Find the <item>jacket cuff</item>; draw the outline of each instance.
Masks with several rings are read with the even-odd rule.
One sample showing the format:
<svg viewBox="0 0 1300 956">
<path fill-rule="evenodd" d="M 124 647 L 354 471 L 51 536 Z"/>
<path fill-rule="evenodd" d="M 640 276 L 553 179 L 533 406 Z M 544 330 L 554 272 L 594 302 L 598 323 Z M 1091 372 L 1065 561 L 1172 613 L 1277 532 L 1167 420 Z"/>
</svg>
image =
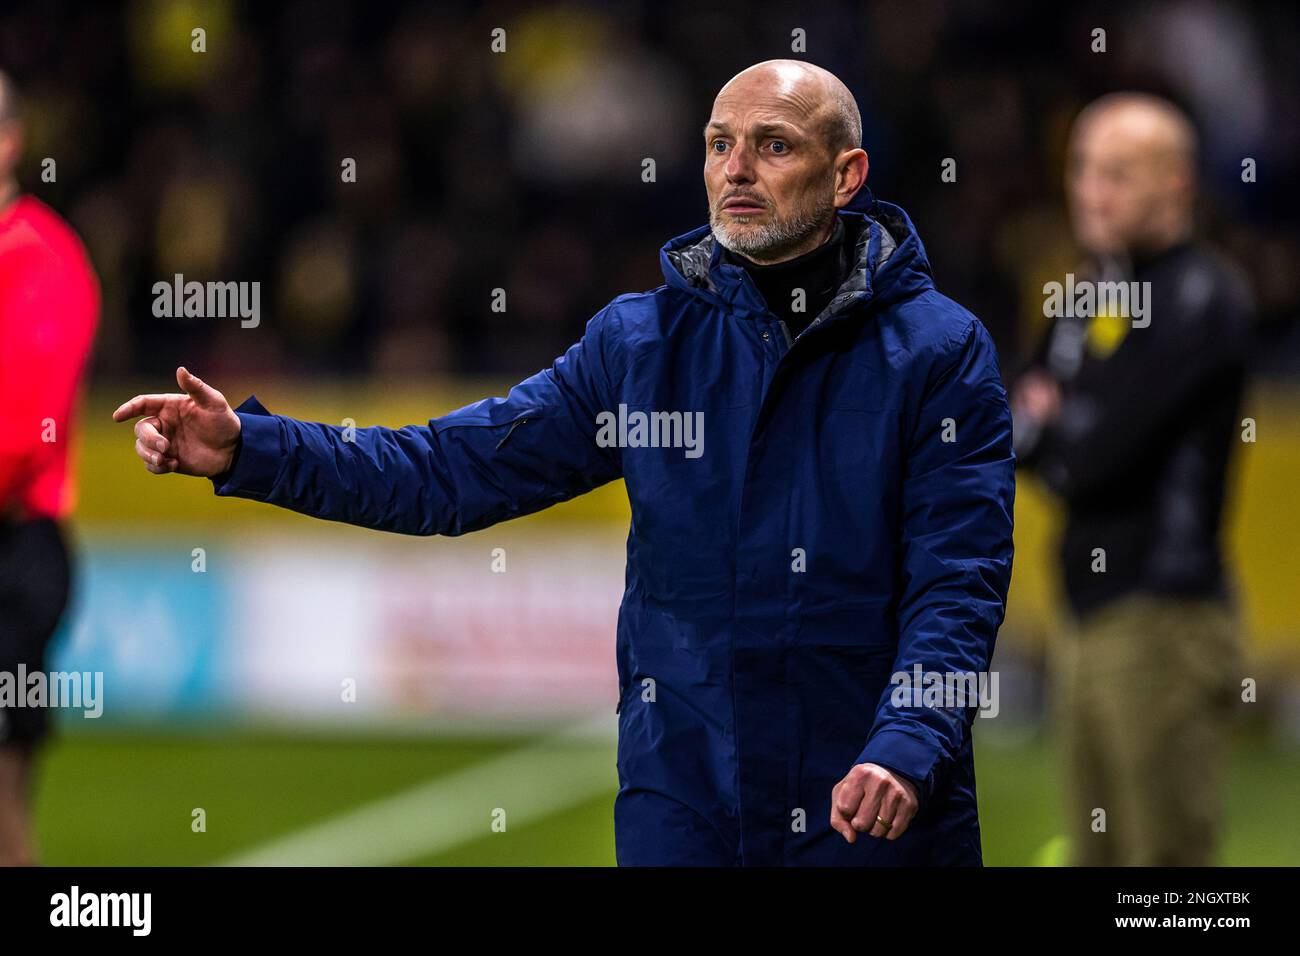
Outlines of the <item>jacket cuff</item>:
<svg viewBox="0 0 1300 956">
<path fill-rule="evenodd" d="M 923 809 L 934 790 L 936 765 L 940 756 L 935 747 L 902 730 L 892 729 L 883 729 L 872 736 L 854 764 L 873 763 L 909 778 L 917 787 L 919 804 Z"/>
<path fill-rule="evenodd" d="M 282 427 L 279 418 L 270 412 L 252 395 L 234 410 L 241 421 L 240 444 L 232 468 L 223 474 L 210 477 L 217 496 L 234 496 L 263 500 L 271 493 L 284 461 L 285 452 L 282 439 Z"/>
</svg>

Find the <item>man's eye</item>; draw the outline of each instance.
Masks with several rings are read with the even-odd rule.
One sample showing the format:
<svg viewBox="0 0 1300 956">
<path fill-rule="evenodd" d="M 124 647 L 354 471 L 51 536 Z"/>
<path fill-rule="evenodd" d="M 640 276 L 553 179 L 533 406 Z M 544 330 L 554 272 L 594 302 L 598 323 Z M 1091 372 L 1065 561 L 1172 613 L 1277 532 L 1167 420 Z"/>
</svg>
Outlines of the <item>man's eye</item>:
<svg viewBox="0 0 1300 956">
<path fill-rule="evenodd" d="M 721 152 L 725 149 L 726 143 L 720 140 L 716 140 L 711 144 L 714 152 Z M 719 149 L 718 147 L 722 147 L 723 149 Z"/>
<path fill-rule="evenodd" d="M 773 141 L 771 145 L 774 153 L 780 154 L 785 152 L 788 147 L 781 141 Z"/>
</svg>

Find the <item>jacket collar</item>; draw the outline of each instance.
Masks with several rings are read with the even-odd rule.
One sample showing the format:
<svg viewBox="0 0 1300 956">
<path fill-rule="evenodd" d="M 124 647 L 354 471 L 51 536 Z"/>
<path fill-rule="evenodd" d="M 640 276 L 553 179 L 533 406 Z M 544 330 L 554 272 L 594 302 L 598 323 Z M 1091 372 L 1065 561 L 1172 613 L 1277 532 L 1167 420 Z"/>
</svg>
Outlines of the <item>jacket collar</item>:
<svg viewBox="0 0 1300 956">
<path fill-rule="evenodd" d="M 853 265 L 828 305 L 811 325 L 816 325 L 853 312 L 870 301 L 895 298 L 895 293 L 910 294 L 931 285 L 928 261 L 910 220 L 899 207 L 876 200 L 864 188 L 850 205 L 836 213 L 845 221 L 846 241 L 854 243 Z M 707 224 L 668 241 L 660 251 L 661 267 L 669 286 L 680 288 L 744 319 L 766 313 L 765 303 L 742 268 L 721 261 L 721 247 Z"/>
</svg>

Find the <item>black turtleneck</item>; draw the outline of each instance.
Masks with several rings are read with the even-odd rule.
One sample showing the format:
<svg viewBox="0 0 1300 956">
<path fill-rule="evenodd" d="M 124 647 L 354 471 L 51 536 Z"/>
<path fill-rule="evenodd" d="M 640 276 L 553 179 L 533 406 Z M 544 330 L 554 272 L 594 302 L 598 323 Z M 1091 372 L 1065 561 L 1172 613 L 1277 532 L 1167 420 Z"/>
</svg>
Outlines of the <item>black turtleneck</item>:
<svg viewBox="0 0 1300 956">
<path fill-rule="evenodd" d="M 842 217 L 836 216 L 834 231 L 829 239 L 820 246 L 791 260 L 768 265 L 758 264 L 723 247 L 720 258 L 722 262 L 742 267 L 748 273 L 771 312 L 785 322 L 792 338 L 798 336 L 828 304 L 845 278 L 845 265 L 843 253 L 845 229 Z M 804 310 L 800 312 L 793 312 L 794 290 L 800 288 L 805 292 Z"/>
</svg>

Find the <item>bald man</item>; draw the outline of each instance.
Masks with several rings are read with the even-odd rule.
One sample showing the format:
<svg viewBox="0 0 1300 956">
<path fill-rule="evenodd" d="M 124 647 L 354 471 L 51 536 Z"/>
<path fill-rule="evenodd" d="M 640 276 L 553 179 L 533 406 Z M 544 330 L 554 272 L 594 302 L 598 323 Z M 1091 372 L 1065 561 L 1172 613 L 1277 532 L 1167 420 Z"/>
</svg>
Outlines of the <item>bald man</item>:
<svg viewBox="0 0 1300 956">
<path fill-rule="evenodd" d="M 509 391 L 416 426 L 360 429 L 348 441 L 342 428 L 272 414 L 252 397 L 234 411 L 215 388 L 178 368 L 179 394 L 137 395 L 114 412 L 118 422 L 136 417 L 136 451 L 150 472 L 209 476 L 217 493 L 264 501 L 318 517 L 408 534 L 461 534 L 533 512 L 621 477 L 632 505 L 626 586 L 618 622 L 619 732 L 614 840 L 620 865 L 974 865 L 982 862 L 970 729 L 979 702 L 974 694 L 922 695 L 919 674 L 968 681 L 988 668 L 1011 574 L 1014 478 L 1010 417 L 991 339 L 978 320 L 935 289 L 921 241 L 900 207 L 869 199 L 858 108 L 840 80 L 810 63 L 776 59 L 748 68 L 722 87 L 702 134 L 710 222 L 671 240 L 660 250 L 663 286 L 617 297 L 589 321 L 584 337 L 553 364 Z"/>
<path fill-rule="evenodd" d="M 1142 317 L 1120 311 L 1058 317 L 1013 393 L 1017 455 L 1063 498 L 1069 512 L 1060 554 L 1073 627 L 1055 647 L 1058 713 L 1067 761 L 1068 824 L 1075 862 L 1085 865 L 1203 865 L 1211 863 L 1224 820 L 1221 783 L 1225 731 L 1242 675 L 1233 595 L 1222 554 L 1220 523 L 1228 459 L 1239 440 L 1239 408 L 1250 335 L 1250 299 L 1237 272 L 1193 238 L 1196 134 L 1187 118 L 1172 104 L 1153 96 L 1120 92 L 1086 107 L 1072 129 L 1066 182 L 1075 237 L 1088 256 L 1082 280 L 1139 283 L 1145 303 Z"/>
</svg>

